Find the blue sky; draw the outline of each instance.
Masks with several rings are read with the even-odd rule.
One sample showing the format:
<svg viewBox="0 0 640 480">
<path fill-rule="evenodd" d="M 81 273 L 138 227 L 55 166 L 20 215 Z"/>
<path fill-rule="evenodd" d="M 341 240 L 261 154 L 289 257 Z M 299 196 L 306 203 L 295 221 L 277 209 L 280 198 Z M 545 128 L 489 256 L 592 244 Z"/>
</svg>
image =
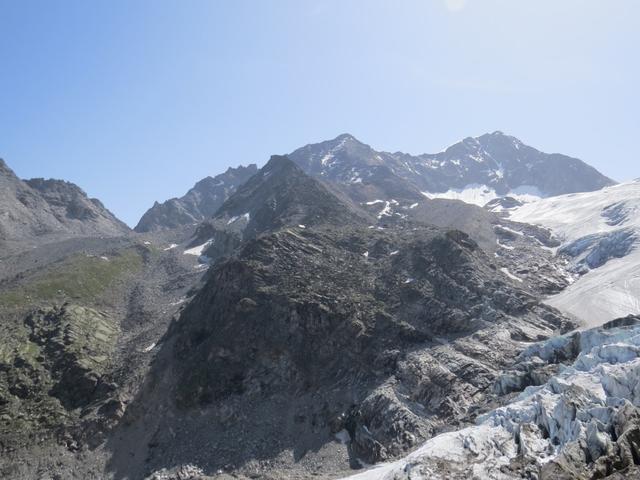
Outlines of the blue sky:
<svg viewBox="0 0 640 480">
<path fill-rule="evenodd" d="M 349 132 L 378 149 L 414 153 L 435 152 L 462 138 L 500 129 L 541 150 L 577 156 L 618 180 L 639 177 L 638 142 L 640 138 L 640 64 L 637 50 L 640 43 L 640 1 L 625 0 L 219 0 L 0 0 L 0 155 L 23 179 L 35 176 L 62 178 L 75 182 L 132 226 L 153 201 L 181 195 L 199 179 L 238 164 L 264 163 L 270 155 Z"/>
</svg>

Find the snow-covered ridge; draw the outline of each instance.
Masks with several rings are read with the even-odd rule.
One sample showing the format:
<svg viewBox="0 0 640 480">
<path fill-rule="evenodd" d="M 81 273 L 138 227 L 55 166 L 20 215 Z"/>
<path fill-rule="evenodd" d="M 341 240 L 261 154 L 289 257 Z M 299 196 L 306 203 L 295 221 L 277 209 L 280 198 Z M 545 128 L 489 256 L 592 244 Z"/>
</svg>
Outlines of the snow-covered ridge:
<svg viewBox="0 0 640 480">
<path fill-rule="evenodd" d="M 517 139 L 498 131 L 473 138 L 469 137 L 436 154 L 425 154 L 413 155 L 398 151 L 394 153 L 378 151 L 349 135 L 342 135 L 332 140 L 305 146 L 291 153 L 289 157 L 308 173 L 338 184 L 359 201 L 385 197 L 400 199 L 399 192 L 411 199 L 421 191 L 430 198 L 456 199 L 483 206 L 490 200 L 507 195 L 527 201 L 574 191 L 590 191 L 615 183 L 577 159 L 559 154 L 548 154 L 525 145 Z"/>
<path fill-rule="evenodd" d="M 507 210 L 510 220 L 541 225 L 550 229 L 563 243 L 558 252 L 571 258 L 574 271 L 582 275 L 580 279 L 564 291 L 548 300 L 550 304 L 580 319 L 586 326 L 594 326 L 621 316 L 640 313 L 640 222 L 640 182 L 634 181 L 596 191 L 558 196 L 540 200 Z"/>
<path fill-rule="evenodd" d="M 532 202 L 545 197 L 546 195 L 534 186 L 523 185 L 515 188 L 505 195 L 498 194 L 495 189 L 486 185 L 474 184 L 470 184 L 461 189 L 450 189 L 445 192 L 422 192 L 426 197 L 432 199 L 436 198 L 460 200 L 472 204 L 480 206 L 484 206 L 491 201 L 497 198 L 510 197 L 523 202 Z"/>
<path fill-rule="evenodd" d="M 517 221 L 542 225 L 551 229 L 566 242 L 571 242 L 595 233 L 612 232 L 624 227 L 640 228 L 640 182 L 635 181 L 605 188 L 597 191 L 571 194 L 552 197 L 518 207 L 510 211 L 510 219 Z"/>
<path fill-rule="evenodd" d="M 529 386 L 510 403 L 479 417 L 476 425 L 436 436 L 408 456 L 397 461 L 383 464 L 348 478 L 352 480 L 451 479 L 485 478 L 498 480 L 518 477 L 523 468 L 537 476 L 540 471 L 557 472 L 559 468 L 572 468 L 576 478 L 591 478 L 595 471 L 610 471 L 634 464 L 633 436 L 639 432 L 637 417 L 640 412 L 640 326 L 638 318 L 628 318 L 608 327 L 573 333 L 536 344 L 522 353 L 514 371 L 505 373 L 501 381 L 509 383 L 519 371 L 553 367 L 556 359 L 569 359 L 567 365 L 557 364 L 558 373 L 539 386 Z"/>
</svg>

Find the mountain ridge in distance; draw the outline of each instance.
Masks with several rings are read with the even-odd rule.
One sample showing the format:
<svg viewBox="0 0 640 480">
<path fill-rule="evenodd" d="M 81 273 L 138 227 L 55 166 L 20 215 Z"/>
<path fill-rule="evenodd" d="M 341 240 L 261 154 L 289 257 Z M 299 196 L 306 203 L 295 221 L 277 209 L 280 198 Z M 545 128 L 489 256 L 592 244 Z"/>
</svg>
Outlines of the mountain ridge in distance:
<svg viewBox="0 0 640 480">
<path fill-rule="evenodd" d="M 20 244 L 26 242 L 41 242 L 50 237 L 89 236 L 93 235 L 116 236 L 129 234 L 130 229 L 103 205 L 99 200 L 90 198 L 80 187 L 70 182 L 61 180 L 36 178 L 28 180 L 19 179 L 4 160 L 0 160 L 0 210 L 4 213 L 0 218 L 0 238 L 6 242 L 14 242 L 18 248 L 24 248 Z"/>
<path fill-rule="evenodd" d="M 291 226 L 305 228 L 320 224 L 369 224 L 372 220 L 368 214 L 346 198 L 340 198 L 339 194 L 319 180 L 307 174 L 296 164 L 286 156 L 274 155 L 260 170 L 234 192 L 229 197 L 211 218 L 204 220 L 198 228 L 192 244 L 212 243 L 211 247 L 203 252 L 206 257 L 214 259 L 228 252 L 230 244 L 236 246 L 265 232 L 272 231 Z"/>
<path fill-rule="evenodd" d="M 256 164 L 251 164 L 247 166 L 230 167 L 223 173 L 213 177 L 209 176 L 198 181 L 184 196 L 167 200 L 161 203 L 157 202 L 143 215 L 134 229 L 137 232 L 141 233 L 170 228 L 196 223 L 214 214 L 231 193 L 258 171 Z"/>
<path fill-rule="evenodd" d="M 526 145 L 515 137 L 497 131 L 477 137 L 468 137 L 436 154 L 412 155 L 400 152 L 391 153 L 376 150 L 346 132 L 333 139 L 306 145 L 286 155 L 307 173 L 321 179 L 328 185 L 360 204 L 381 200 L 412 204 L 428 198 L 458 199 L 481 206 L 494 199 L 510 195 L 526 200 L 562 194 L 596 190 L 616 183 L 579 159 L 560 154 L 547 154 Z M 171 228 L 201 220 L 214 214 L 213 207 L 194 216 L 191 212 L 194 208 L 183 205 L 183 199 L 171 199 L 159 205 L 155 205 L 145 213 L 135 230 L 142 231 Z M 231 192 L 211 193 L 219 196 L 218 208 Z M 249 178 L 242 177 L 233 185 L 237 187 Z"/>
<path fill-rule="evenodd" d="M 428 197 L 456 198 L 455 193 L 475 187 L 486 189 L 492 197 L 483 202 L 480 206 L 493 198 L 522 190 L 534 190 L 535 196 L 542 197 L 584 191 L 591 191 L 615 184 L 615 182 L 580 160 L 560 154 L 547 154 L 526 145 L 516 138 L 498 131 L 476 137 L 468 137 L 439 153 L 414 155 L 399 152 L 393 153 L 377 151 L 348 134 L 343 134 L 332 140 L 306 145 L 289 155 L 307 171 L 340 184 L 350 191 L 356 191 L 362 188 L 360 184 L 377 183 L 371 172 L 380 166 L 385 166 L 391 170 L 392 174 L 402 179 Z M 393 192 L 386 191 L 387 199 L 392 198 Z"/>
</svg>

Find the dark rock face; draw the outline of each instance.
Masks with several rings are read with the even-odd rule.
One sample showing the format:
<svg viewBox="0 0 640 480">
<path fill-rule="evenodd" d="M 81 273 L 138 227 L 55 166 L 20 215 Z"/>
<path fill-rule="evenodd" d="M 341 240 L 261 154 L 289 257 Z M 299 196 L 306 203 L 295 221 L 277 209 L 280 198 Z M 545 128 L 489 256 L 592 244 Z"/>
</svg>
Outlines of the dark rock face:
<svg viewBox="0 0 640 480">
<path fill-rule="evenodd" d="M 602 325 L 602 328 L 605 330 L 613 328 L 628 326 L 636 325 L 640 323 L 640 315 L 629 315 L 626 317 L 624 317 L 610 321 Z"/>
<path fill-rule="evenodd" d="M 570 278 L 550 249 L 560 246 L 559 240 L 553 236 L 548 229 L 528 224 L 514 222 L 486 209 L 457 200 L 441 199 L 425 199 L 424 201 L 408 206 L 394 206 L 388 208 L 389 214 L 378 218 L 378 224 L 386 228 L 394 228 L 402 224 L 406 229 L 415 224 L 436 226 L 446 229 L 454 229 L 465 233 L 487 254 L 492 255 L 497 269 L 505 269 L 514 275 L 522 286 L 536 293 L 547 294 L 557 293 L 568 285 Z"/>
<path fill-rule="evenodd" d="M 24 182 L 20 180 L 4 162 L 0 159 L 0 202 L 2 213 L 0 220 L 0 234 L 3 239 L 24 237 L 48 233 L 54 231 L 61 226 L 42 197 Z"/>
<path fill-rule="evenodd" d="M 460 421 L 473 406 L 489 400 L 498 368 L 511 362 L 523 343 L 546 337 L 571 325 L 524 291 L 511 287 L 492 267 L 489 258 L 462 232 L 420 227 L 379 230 L 356 226 L 337 229 L 328 224 L 312 228 L 286 227 L 250 240 L 233 257 L 211 268 L 206 284 L 168 332 L 165 353 L 168 362 L 176 368 L 173 390 L 180 425 L 161 422 L 157 434 L 171 429 L 177 436 L 172 442 L 154 441 L 151 463 L 165 461 L 168 454 L 176 464 L 188 461 L 211 470 L 227 463 L 241 464 L 249 459 L 275 457 L 296 439 L 297 431 L 312 443 L 332 442 L 332 433 L 345 431 L 353 461 L 375 462 L 397 456 L 446 425 Z M 222 444 L 232 439 L 245 445 L 241 452 L 218 449 L 216 455 L 188 453 L 178 447 L 184 434 L 193 441 L 213 436 Z M 187 419 L 192 411 L 200 411 L 207 428 L 199 428 Z M 256 419 L 258 404 L 260 415 L 268 415 L 268 425 Z M 276 407 L 294 402 L 298 405 L 295 411 Z M 167 366 L 158 364 L 158 376 Z M 234 422 L 220 419 L 222 412 Z M 255 420 L 261 427 L 250 427 Z"/>
<path fill-rule="evenodd" d="M 181 198 L 174 198 L 161 203 L 156 202 L 153 207 L 144 214 L 135 228 L 136 232 L 147 232 L 178 227 L 197 223 L 213 215 L 229 196 L 241 185 L 257 172 L 257 167 L 254 163 L 246 167 L 229 168 L 225 173 L 213 177 L 207 177 L 199 182 Z"/>
<path fill-rule="evenodd" d="M 333 194 L 328 187 L 303 172 L 299 167 L 285 156 L 273 156 L 263 168 L 239 189 L 219 208 L 214 217 L 205 221 L 198 227 L 193 244 L 201 244 L 208 241 L 212 245 L 204 252 L 211 260 L 230 253 L 244 241 L 254 238 L 263 233 L 287 226 L 292 226 L 304 228 L 320 224 L 329 223 L 337 226 L 357 224 L 363 225 L 372 219 L 348 199 L 342 199 Z"/>
<path fill-rule="evenodd" d="M 287 157 L 276 156 L 226 200 L 213 217 L 201 223 L 191 246 L 202 251 L 202 259 L 213 263 L 195 297 L 185 307 L 164 338 L 146 386 L 128 406 L 119 435 L 145 438 L 134 447 L 136 458 L 145 458 L 145 463 L 132 466 L 130 452 L 114 443 L 113 469 L 149 473 L 192 464 L 207 473 L 223 469 L 242 475 L 309 475 L 315 464 L 332 471 L 395 458 L 443 429 L 467 423 L 499 397 L 494 385 L 501 371 L 512 363 L 526 345 L 570 328 L 571 323 L 536 300 L 537 276 L 548 275 L 553 284 L 552 259 L 538 257 L 539 245 L 554 244 L 548 233 L 531 226 L 519 226 L 483 209 L 458 202 L 428 201 L 415 206 L 386 205 L 389 215 L 375 215 L 329 183 L 308 175 Z M 505 253 L 523 247 L 531 261 L 518 263 L 509 255 L 495 255 L 497 241 L 504 242 Z M 516 281 L 502 271 L 508 267 L 520 277 Z M 453 228 L 468 225 L 471 236 Z M 295 463 L 280 460 L 292 454 Z M 230 449 L 227 445 L 243 445 L 242 449 Z M 331 452 L 327 461 L 320 452 Z"/>
<path fill-rule="evenodd" d="M 359 201 L 379 199 L 395 199 L 399 201 L 408 201 L 412 198 L 419 198 L 419 191 L 444 192 L 450 189 L 461 189 L 471 184 L 485 185 L 504 195 L 519 187 L 534 187 L 545 196 L 596 190 L 615 183 L 578 159 L 558 154 L 546 154 L 524 144 L 517 139 L 498 131 L 475 138 L 467 138 L 440 153 L 414 156 L 402 153 L 378 152 L 349 135 L 342 135 L 333 140 L 306 146 L 293 152 L 290 157 L 309 173 L 337 183 Z M 376 174 L 379 169 L 386 169 L 383 183 Z"/>
<path fill-rule="evenodd" d="M 306 222 L 311 226 L 320 223 L 328 222 L 339 225 L 352 221 L 357 217 L 356 207 L 343 202 L 318 181 L 308 176 L 286 156 L 273 156 L 263 168 L 222 205 L 215 218 L 235 218 L 249 213 L 246 238 L 251 238 L 262 232 L 278 228 L 284 225 Z"/>
</svg>

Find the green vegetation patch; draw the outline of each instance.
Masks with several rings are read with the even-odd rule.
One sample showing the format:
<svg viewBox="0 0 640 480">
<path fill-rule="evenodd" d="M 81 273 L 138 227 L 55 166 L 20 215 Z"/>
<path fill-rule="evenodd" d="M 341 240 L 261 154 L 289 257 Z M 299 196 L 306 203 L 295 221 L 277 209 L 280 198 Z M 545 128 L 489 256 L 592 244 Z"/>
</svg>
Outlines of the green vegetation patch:
<svg viewBox="0 0 640 480">
<path fill-rule="evenodd" d="M 55 307 L 51 309 L 37 311 L 28 316 L 26 322 L 31 329 L 30 340 L 45 350 L 50 360 L 54 360 L 59 363 L 60 357 L 66 357 L 68 363 L 99 375 L 103 373 L 117 342 L 119 331 L 118 325 L 108 316 L 95 310 L 80 306 L 66 304 L 59 308 Z"/>
<path fill-rule="evenodd" d="M 57 302 L 61 303 L 67 301 L 92 304 L 110 287 L 127 275 L 139 272 L 143 266 L 143 259 L 141 253 L 135 249 L 128 249 L 110 257 L 102 257 L 83 255 L 75 255 L 59 263 L 48 267 L 27 282 L 22 283 L 0 293 L 0 306 L 14 309 Z"/>
<path fill-rule="evenodd" d="M 77 409 L 85 406 L 96 399 L 97 387 L 104 375 L 109 372 L 120 332 L 119 326 L 113 318 L 94 309 L 71 304 L 38 309 L 26 316 L 19 328 L 14 330 L 12 335 L 0 341 L 0 434 L 3 430 L 23 433 L 43 427 L 59 425 L 78 413 Z"/>
</svg>

